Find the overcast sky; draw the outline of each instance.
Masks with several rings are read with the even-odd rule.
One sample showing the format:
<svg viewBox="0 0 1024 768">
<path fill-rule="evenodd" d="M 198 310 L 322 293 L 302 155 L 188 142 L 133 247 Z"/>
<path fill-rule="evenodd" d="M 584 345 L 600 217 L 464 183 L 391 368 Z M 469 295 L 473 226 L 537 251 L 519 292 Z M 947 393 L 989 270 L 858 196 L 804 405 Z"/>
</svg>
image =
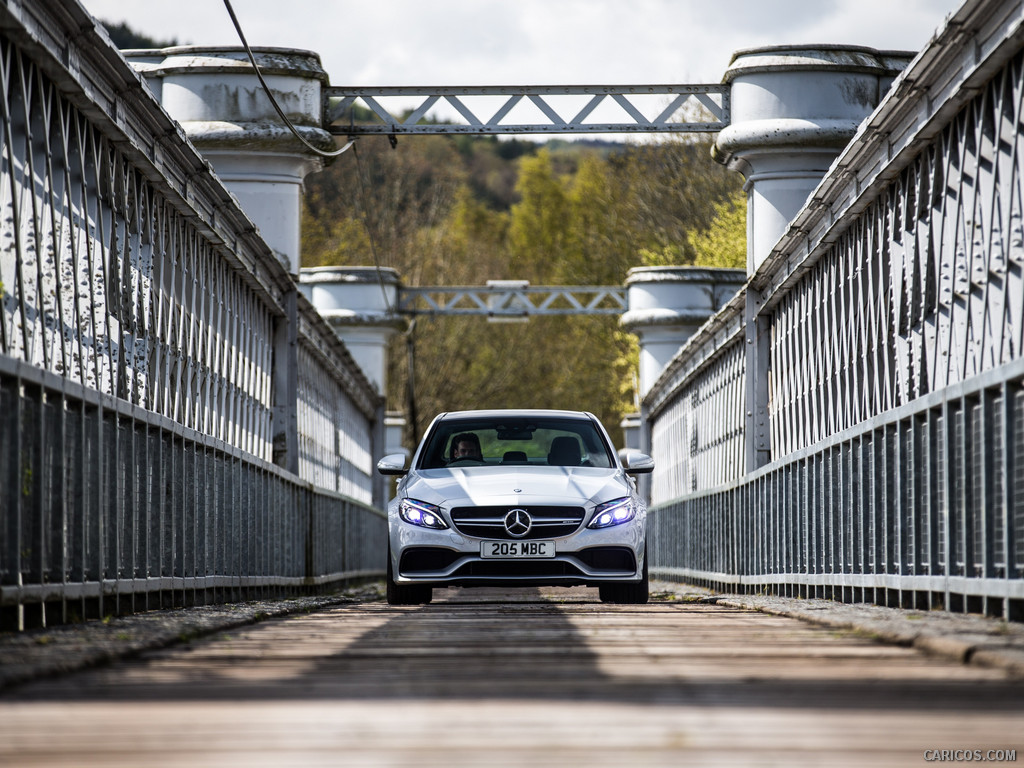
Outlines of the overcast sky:
<svg viewBox="0 0 1024 768">
<path fill-rule="evenodd" d="M 371 86 L 394 85 L 493 85 L 719 83 L 734 50 L 777 44 L 840 43 L 918 52 L 961 0 L 233 0 L 232 4 L 250 45 L 308 49 L 318 53 L 333 85 Z M 180 44 L 235 45 L 239 43 L 222 0 L 84 0 L 85 8 L 104 21 L 120 22 L 159 40 L 176 39 Z"/>
</svg>

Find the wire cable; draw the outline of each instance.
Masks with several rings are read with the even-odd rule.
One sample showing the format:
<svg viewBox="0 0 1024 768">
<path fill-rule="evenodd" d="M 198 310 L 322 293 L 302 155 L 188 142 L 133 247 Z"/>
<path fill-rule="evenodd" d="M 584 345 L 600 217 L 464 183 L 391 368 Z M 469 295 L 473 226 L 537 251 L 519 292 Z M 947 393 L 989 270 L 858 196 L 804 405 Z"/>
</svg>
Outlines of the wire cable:
<svg viewBox="0 0 1024 768">
<path fill-rule="evenodd" d="M 258 79 L 276 112 L 291 132 L 307 149 L 321 157 L 335 157 L 339 156 L 353 146 L 355 140 L 351 140 L 346 144 L 335 151 L 325 151 L 314 146 L 303 137 L 285 114 L 279 105 L 262 74 L 229 0 L 224 0 L 224 4 L 230 17 L 241 42 L 253 67 Z"/>
</svg>

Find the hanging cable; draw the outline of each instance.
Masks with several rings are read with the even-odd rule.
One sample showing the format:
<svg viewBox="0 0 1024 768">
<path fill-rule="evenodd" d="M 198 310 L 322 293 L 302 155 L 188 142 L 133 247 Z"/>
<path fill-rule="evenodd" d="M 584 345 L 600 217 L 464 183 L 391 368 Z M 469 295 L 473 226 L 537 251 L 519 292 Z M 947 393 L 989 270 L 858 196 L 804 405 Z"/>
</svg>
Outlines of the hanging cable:
<svg viewBox="0 0 1024 768">
<path fill-rule="evenodd" d="M 262 74 L 251 49 L 247 41 L 229 0 L 224 0 L 224 4 L 230 17 L 241 42 L 253 67 L 258 79 L 276 112 L 291 132 L 307 149 L 321 157 L 337 157 L 354 145 L 354 140 L 351 140 L 341 148 L 334 151 L 327 151 L 319 149 L 308 142 L 298 131 L 282 110 Z"/>
</svg>

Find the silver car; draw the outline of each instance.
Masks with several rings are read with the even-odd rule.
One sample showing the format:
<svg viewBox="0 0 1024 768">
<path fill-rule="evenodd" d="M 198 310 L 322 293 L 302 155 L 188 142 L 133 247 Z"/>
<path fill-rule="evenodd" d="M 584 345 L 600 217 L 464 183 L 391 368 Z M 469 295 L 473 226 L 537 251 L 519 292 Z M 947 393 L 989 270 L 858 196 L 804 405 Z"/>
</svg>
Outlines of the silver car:
<svg viewBox="0 0 1024 768">
<path fill-rule="evenodd" d="M 645 526 L 646 506 L 631 475 L 653 471 L 653 459 L 635 451 L 619 459 L 601 423 L 591 413 L 548 410 L 491 410 L 443 413 L 434 419 L 407 469 L 404 454 L 385 456 L 377 465 L 381 474 L 401 476 L 395 498 L 389 503 L 389 546 L 387 566 L 387 597 L 390 604 L 430 603 L 433 586 L 597 586 L 603 602 L 646 603 L 648 596 Z"/>
</svg>

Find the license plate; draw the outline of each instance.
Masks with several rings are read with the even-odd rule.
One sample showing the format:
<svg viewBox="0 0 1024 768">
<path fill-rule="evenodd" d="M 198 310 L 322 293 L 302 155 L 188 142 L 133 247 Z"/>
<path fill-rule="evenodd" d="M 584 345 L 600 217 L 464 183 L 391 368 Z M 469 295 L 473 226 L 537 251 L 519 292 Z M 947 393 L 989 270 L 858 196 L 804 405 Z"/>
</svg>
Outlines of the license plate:
<svg viewBox="0 0 1024 768">
<path fill-rule="evenodd" d="M 482 558 L 508 559 L 527 558 L 553 558 L 555 554 L 555 544 L 551 541 L 486 541 L 481 543 L 480 554 Z"/>
</svg>

